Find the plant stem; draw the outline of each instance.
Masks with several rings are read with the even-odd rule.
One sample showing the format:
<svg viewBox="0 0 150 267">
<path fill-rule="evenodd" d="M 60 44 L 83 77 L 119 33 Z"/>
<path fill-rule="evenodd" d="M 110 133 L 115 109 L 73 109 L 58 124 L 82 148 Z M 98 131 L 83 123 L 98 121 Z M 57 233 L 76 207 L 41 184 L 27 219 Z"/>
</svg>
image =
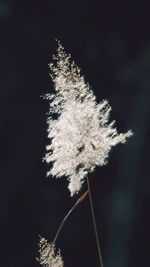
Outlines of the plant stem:
<svg viewBox="0 0 150 267">
<path fill-rule="evenodd" d="M 102 256 L 100 246 L 98 235 L 96 223 L 94 210 L 93 205 L 92 197 L 91 192 L 89 180 L 89 178 L 87 178 L 88 189 L 89 195 L 90 204 L 92 217 L 94 230 L 95 234 L 97 247 L 100 264 L 100 267 L 104 267 Z"/>
<path fill-rule="evenodd" d="M 56 241 L 62 228 L 72 212 L 86 197 L 89 192 L 88 193 L 88 189 L 86 192 L 81 195 L 81 196 L 74 205 L 69 211 L 62 221 L 57 231 L 53 241 L 52 243 L 55 244 Z"/>
</svg>

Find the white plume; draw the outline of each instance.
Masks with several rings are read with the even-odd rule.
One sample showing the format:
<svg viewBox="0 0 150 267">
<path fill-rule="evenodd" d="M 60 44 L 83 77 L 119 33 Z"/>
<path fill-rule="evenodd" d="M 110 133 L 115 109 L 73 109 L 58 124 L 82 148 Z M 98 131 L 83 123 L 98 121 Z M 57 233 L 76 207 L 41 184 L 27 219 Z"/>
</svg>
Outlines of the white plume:
<svg viewBox="0 0 150 267">
<path fill-rule="evenodd" d="M 39 249 L 39 258 L 37 258 L 37 261 L 44 267 L 64 267 L 64 264 L 60 251 L 57 251 L 54 244 L 48 242 L 45 238 L 41 237 L 40 236 Z"/>
<path fill-rule="evenodd" d="M 124 143 L 127 137 L 131 136 L 133 134 L 130 130 L 126 133 L 122 134 L 118 134 L 117 130 L 114 126 L 114 121 L 109 124 L 109 116 L 111 109 L 106 99 L 97 104 L 96 102 L 96 98 L 89 86 L 85 81 L 83 76 L 80 74 L 80 70 L 71 59 L 70 55 L 66 54 L 62 45 L 59 42 L 56 56 L 53 56 L 53 61 L 50 65 L 51 76 L 55 86 L 55 93 L 52 95 L 49 94 L 44 97 L 50 101 L 50 107 L 48 119 L 48 136 L 52 142 L 47 147 L 47 152 L 45 158 L 47 163 L 53 162 L 52 167 L 47 174 L 48 176 L 52 175 L 57 177 L 66 176 L 69 181 L 69 185 L 68 187 L 71 193 L 71 196 L 79 191 L 84 180 L 88 173 L 93 171 L 96 166 L 106 164 L 109 152 L 110 152 L 111 148 L 119 143 Z"/>
</svg>

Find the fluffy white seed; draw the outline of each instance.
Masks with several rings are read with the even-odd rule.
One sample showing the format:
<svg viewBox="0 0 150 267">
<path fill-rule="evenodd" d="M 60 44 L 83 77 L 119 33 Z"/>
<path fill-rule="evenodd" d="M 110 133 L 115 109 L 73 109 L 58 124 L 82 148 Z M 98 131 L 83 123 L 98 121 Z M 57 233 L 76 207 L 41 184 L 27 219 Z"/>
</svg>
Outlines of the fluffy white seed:
<svg viewBox="0 0 150 267">
<path fill-rule="evenodd" d="M 47 267 L 64 267 L 64 264 L 60 251 L 56 251 L 54 244 L 48 243 L 48 242 L 45 238 L 41 237 L 40 236 L 39 249 L 39 258 L 37 258 L 37 260 L 42 266 Z"/>
<path fill-rule="evenodd" d="M 48 136 L 52 142 L 47 147 L 47 152 L 45 158 L 47 163 L 53 162 L 52 167 L 47 174 L 48 176 L 52 175 L 57 177 L 66 176 L 69 181 L 69 185 L 68 187 L 72 196 L 80 190 L 83 182 L 88 173 L 93 171 L 96 166 L 101 166 L 107 163 L 107 159 L 111 148 L 119 143 L 124 143 L 128 137 L 133 134 L 130 130 L 126 133 L 122 134 L 118 134 L 117 130 L 114 126 L 114 121 L 110 123 L 109 118 L 111 108 L 106 99 L 97 104 L 95 96 L 87 83 L 86 84 L 84 78 L 80 73 L 80 69 L 71 60 L 71 56 L 66 54 L 62 45 L 59 42 L 56 56 L 52 57 L 54 62 L 50 64 L 51 75 L 55 88 L 55 94 L 46 96 L 50 103 L 50 108 L 47 122 L 48 124 Z"/>
</svg>

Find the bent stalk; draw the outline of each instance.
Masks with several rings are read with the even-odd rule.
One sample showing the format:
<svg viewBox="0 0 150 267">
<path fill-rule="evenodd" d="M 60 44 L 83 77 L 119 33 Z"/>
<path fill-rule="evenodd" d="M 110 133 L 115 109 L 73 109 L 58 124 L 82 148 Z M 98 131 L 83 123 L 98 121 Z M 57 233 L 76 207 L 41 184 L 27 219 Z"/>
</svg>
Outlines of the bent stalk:
<svg viewBox="0 0 150 267">
<path fill-rule="evenodd" d="M 62 228 L 72 212 L 86 197 L 88 194 L 89 193 L 88 190 L 86 192 L 81 195 L 81 196 L 74 205 L 69 211 L 62 221 L 56 233 L 56 234 L 52 243 L 55 244 L 56 241 Z"/>
</svg>

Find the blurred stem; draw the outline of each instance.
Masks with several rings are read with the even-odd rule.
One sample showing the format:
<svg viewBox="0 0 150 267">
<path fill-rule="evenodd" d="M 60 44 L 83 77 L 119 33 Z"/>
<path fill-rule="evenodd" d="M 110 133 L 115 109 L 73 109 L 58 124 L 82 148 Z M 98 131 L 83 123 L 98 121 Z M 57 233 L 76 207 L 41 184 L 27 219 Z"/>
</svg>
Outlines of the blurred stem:
<svg viewBox="0 0 150 267">
<path fill-rule="evenodd" d="M 90 187 L 89 178 L 87 178 L 88 189 L 89 195 L 90 204 L 92 217 L 94 230 L 95 234 L 97 247 L 100 264 L 100 267 L 104 267 L 102 256 L 101 252 L 99 239 L 98 236 L 97 228 L 96 224 L 95 215 L 94 211 L 92 198 L 91 191 Z"/>
<path fill-rule="evenodd" d="M 88 190 L 86 192 L 81 195 L 81 196 L 74 205 L 69 211 L 62 221 L 56 233 L 56 234 L 52 243 L 55 244 L 56 241 L 62 228 L 72 212 L 86 197 L 88 194 L 89 193 Z"/>
</svg>

